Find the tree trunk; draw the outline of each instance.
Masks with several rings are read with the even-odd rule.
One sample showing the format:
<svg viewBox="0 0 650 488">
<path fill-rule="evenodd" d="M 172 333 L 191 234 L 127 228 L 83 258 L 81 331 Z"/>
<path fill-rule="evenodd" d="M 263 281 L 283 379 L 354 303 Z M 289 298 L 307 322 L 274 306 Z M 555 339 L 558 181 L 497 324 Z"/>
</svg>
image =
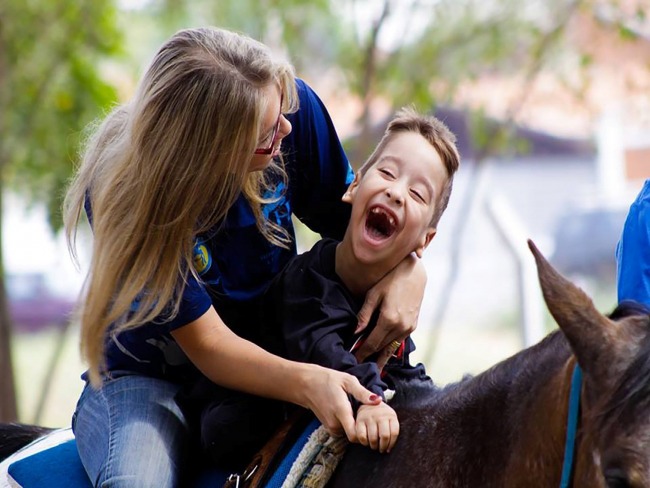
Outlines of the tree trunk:
<svg viewBox="0 0 650 488">
<path fill-rule="evenodd" d="M 5 286 L 5 278 L 2 249 L 0 245 L 0 422 L 9 422 L 17 420 L 17 407 L 13 368 L 11 348 L 12 325 L 8 307 L 8 303 Z M 2 241 L 2 185 L 0 185 L 0 244 Z M 2 168 L 1 161 L 0 168 Z"/>
<path fill-rule="evenodd" d="M 371 104 L 375 97 L 373 88 L 374 80 L 376 76 L 378 48 L 378 41 L 380 32 L 390 14 L 390 0 L 385 0 L 382 11 L 378 19 L 373 22 L 373 26 L 365 50 L 361 88 L 361 96 L 363 100 L 363 109 L 359 120 L 360 126 L 360 131 L 356 142 L 355 153 L 358 158 L 365 159 L 363 155 L 367 154 L 369 149 L 373 145 L 370 143 L 372 126 L 371 113 Z"/>
<path fill-rule="evenodd" d="M 9 313 L 5 287 L 2 245 L 2 194 L 4 169 L 7 163 L 6 150 L 2 145 L 2 139 L 0 139 L 0 422 L 17 421 L 17 409 L 11 349 L 12 326 Z M 6 114 L 7 100 L 9 96 L 6 81 L 8 74 L 5 54 L 6 50 L 4 44 L 4 31 L 2 21 L 2 16 L 0 16 L 0 134 L 6 134 L 7 118 Z"/>
</svg>

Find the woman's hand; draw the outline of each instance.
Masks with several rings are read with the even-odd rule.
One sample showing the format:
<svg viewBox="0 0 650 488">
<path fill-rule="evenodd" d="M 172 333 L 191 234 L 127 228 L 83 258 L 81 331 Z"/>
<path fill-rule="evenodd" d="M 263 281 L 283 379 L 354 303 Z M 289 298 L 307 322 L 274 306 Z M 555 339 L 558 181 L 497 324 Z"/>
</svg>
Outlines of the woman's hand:
<svg viewBox="0 0 650 488">
<path fill-rule="evenodd" d="M 355 376 L 313 364 L 290 361 L 271 354 L 258 346 L 239 337 L 227 328 L 211 306 L 206 313 L 194 322 L 172 331 L 172 335 L 192 362 L 212 381 L 225 387 L 264 397 L 295 403 L 311 410 L 331 435 L 346 435 L 351 442 L 357 442 L 355 422 L 349 395 L 361 403 L 370 405 L 381 403 L 381 397 L 364 388 Z"/>
<path fill-rule="evenodd" d="M 313 412 L 323 425 L 328 434 L 335 436 L 345 435 L 350 442 L 359 442 L 352 406 L 348 394 L 364 405 L 378 405 L 382 403 L 381 397 L 364 388 L 355 376 L 312 364 L 304 364 L 312 369 L 306 377 L 303 392 L 306 400 L 302 404 Z"/>
<path fill-rule="evenodd" d="M 392 341 L 401 342 L 415 330 L 427 280 L 425 268 L 415 255 L 409 255 L 368 292 L 364 303 L 358 315 L 358 325 L 355 332 L 359 333 L 366 328 L 375 309 L 379 308 L 380 314 L 376 326 L 359 349 L 356 354 L 360 361 L 390 345 Z"/>
<path fill-rule="evenodd" d="M 395 411 L 388 405 L 383 402 L 377 405 L 362 405 L 359 409 L 357 414 L 356 427 L 357 436 L 361 444 L 369 447 L 382 453 L 390 452 L 396 443 L 399 432 L 399 422 Z"/>
<path fill-rule="evenodd" d="M 350 442 L 359 442 L 351 403 L 348 394 L 364 405 L 377 405 L 383 402 L 381 397 L 364 388 L 355 376 L 312 364 L 303 364 L 311 370 L 304 376 L 303 391 L 304 401 L 299 403 L 312 411 L 320 421 L 330 435 L 339 436 L 345 434 Z"/>
</svg>

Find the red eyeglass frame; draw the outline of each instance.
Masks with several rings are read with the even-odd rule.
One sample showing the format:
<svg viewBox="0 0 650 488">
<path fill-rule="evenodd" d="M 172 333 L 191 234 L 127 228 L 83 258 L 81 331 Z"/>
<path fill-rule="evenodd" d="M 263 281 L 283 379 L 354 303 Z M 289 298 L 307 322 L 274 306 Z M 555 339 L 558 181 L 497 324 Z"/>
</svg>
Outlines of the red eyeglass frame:
<svg viewBox="0 0 650 488">
<path fill-rule="evenodd" d="M 255 149 L 254 154 L 257 155 L 269 155 L 273 153 L 274 147 L 279 129 L 280 121 L 281 123 L 283 100 L 283 94 L 282 92 L 280 102 L 280 109 L 276 123 L 273 130 L 269 147 L 265 148 L 259 148 Z"/>
</svg>

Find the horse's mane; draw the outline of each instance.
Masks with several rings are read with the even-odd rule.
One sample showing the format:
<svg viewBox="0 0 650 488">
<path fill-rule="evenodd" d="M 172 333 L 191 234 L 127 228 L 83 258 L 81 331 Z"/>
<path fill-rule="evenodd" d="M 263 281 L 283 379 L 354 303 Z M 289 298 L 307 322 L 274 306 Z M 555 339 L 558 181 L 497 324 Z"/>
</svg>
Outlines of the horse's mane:
<svg viewBox="0 0 650 488">
<path fill-rule="evenodd" d="M 633 422 L 640 411 L 645 415 L 650 407 L 650 370 L 650 334 L 646 334 L 634 358 L 618 381 L 610 397 L 598 414 L 598 420 L 602 429 L 607 425 Z M 634 316 L 644 318 L 646 327 L 650 329 L 650 309 L 644 305 L 631 301 L 622 301 L 608 317 L 615 321 Z"/>
<path fill-rule="evenodd" d="M 405 381 L 397 384 L 397 393 L 394 407 L 409 410 L 435 405 L 435 409 L 448 411 L 471 404 L 500 409 L 508 399 L 518 398 L 518 402 L 507 402 L 511 407 L 519 405 L 524 409 L 526 403 L 534 400 L 536 395 L 530 391 L 531 386 L 544 385 L 573 354 L 562 331 L 556 330 L 537 344 L 521 351 L 476 376 L 467 375 L 459 381 L 442 387 L 421 379 Z M 595 415 L 602 429 L 608 425 L 632 422 L 640 415 L 650 410 L 650 333 L 642 341 L 634 357 L 617 383 L 610 398 Z M 619 304 L 609 316 L 614 322 L 635 316 L 645 320 L 650 332 L 650 308 L 636 302 L 624 301 Z"/>
<path fill-rule="evenodd" d="M 518 389 L 518 384 L 522 390 L 526 388 L 533 382 L 540 383 L 542 378 L 553 374 L 553 368 L 548 366 L 562 364 L 567 360 L 571 353 L 568 343 L 560 330 L 551 333 L 539 343 L 521 351 L 491 367 L 487 370 L 477 375 L 466 375 L 459 381 L 440 387 L 431 382 L 420 379 L 399 382 L 397 386 L 398 394 L 395 399 L 396 405 L 408 405 L 413 408 L 422 405 L 429 405 L 442 401 L 449 406 L 455 402 L 467 403 L 468 399 L 481 397 L 488 393 L 493 394 L 499 394 L 507 391 L 511 394 Z"/>
<path fill-rule="evenodd" d="M 54 429 L 39 426 L 16 423 L 11 423 L 7 424 L 3 424 L 0 430 L 0 462 L 7 457 L 36 439 L 51 432 Z"/>
<path fill-rule="evenodd" d="M 564 335 L 559 329 L 548 335 L 540 342 L 511 356 L 478 375 L 465 375 L 460 381 L 440 387 L 427 381 L 418 380 L 402 382 L 397 389 L 403 391 L 398 403 L 415 404 L 430 404 L 433 400 L 444 397 L 446 402 L 452 401 L 456 398 L 461 398 L 466 402 L 466 397 L 478 395 L 487 390 L 500 389 L 500 384 L 511 392 L 518 384 L 524 387 L 530 384 L 533 375 L 537 383 L 541 383 L 541 376 L 552 376 L 555 370 L 548 366 L 562 364 L 568 359 L 572 352 Z M 617 405 L 626 405 L 626 412 L 620 411 L 615 416 L 623 415 L 636 405 L 648 406 L 650 402 L 650 383 L 646 381 L 650 376 L 650 333 L 642 345 L 636 357 L 622 378 L 616 395 L 605 408 L 611 416 L 619 409 Z M 650 309 L 644 305 L 633 301 L 622 301 L 608 317 L 615 321 L 631 316 L 647 316 L 650 328 Z"/>
<path fill-rule="evenodd" d="M 633 316 L 637 316 L 650 315 L 650 308 L 643 304 L 635 301 L 629 300 L 622 300 L 618 305 L 608 316 L 612 320 L 617 321 L 626 317 Z"/>
<path fill-rule="evenodd" d="M 562 365 L 572 353 L 564 335 L 561 331 L 557 330 L 548 335 L 538 343 L 519 352 L 495 365 L 476 377 L 477 387 L 481 388 L 496 382 L 508 383 L 511 388 L 515 384 L 528 384 L 530 379 L 534 377 L 535 381 L 539 382 L 542 377 L 549 377 L 553 375 L 552 365 Z"/>
</svg>

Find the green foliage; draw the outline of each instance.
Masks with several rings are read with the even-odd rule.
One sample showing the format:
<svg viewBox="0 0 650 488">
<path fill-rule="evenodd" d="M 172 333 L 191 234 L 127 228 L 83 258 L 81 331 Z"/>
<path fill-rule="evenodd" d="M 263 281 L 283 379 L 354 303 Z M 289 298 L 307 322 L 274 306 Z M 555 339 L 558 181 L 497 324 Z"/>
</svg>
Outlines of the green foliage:
<svg viewBox="0 0 650 488">
<path fill-rule="evenodd" d="M 541 73 L 555 76 L 579 102 L 586 100 L 594 60 L 589 54 L 578 51 L 571 39 L 572 20 L 599 19 L 609 31 L 627 41 L 639 40 L 639 27 L 645 25 L 646 11 L 641 9 L 631 12 L 625 10 L 625 3 L 618 0 L 501 0 L 494 2 L 479 0 L 387 0 L 373 2 L 361 0 L 337 0 L 338 5 L 365 5 L 382 3 L 388 7 L 389 16 L 380 18 L 379 11 L 369 11 L 369 25 L 375 27 L 360 31 L 350 27 L 354 22 L 347 18 L 348 35 L 342 37 L 339 64 L 345 73 L 349 88 L 368 104 L 380 98 L 396 107 L 413 103 L 422 111 L 458 100 L 457 94 L 460 87 L 468 88 L 468 82 L 491 76 L 520 81 L 504 116 L 513 121 L 526 102 L 528 93 Z M 480 154 L 489 154 L 506 146 L 519 150 L 509 137 L 496 136 L 482 124 L 472 123 L 470 129 Z M 363 114 L 360 124 L 368 124 L 370 119 Z M 370 149 L 356 147 L 354 152 L 365 153 Z M 372 132 L 370 127 L 361 127 L 361 134 Z"/>
<path fill-rule="evenodd" d="M 625 40 L 630 41 L 636 40 L 639 36 L 636 32 L 626 25 L 624 24 L 619 24 L 618 27 L 618 31 L 621 38 L 621 39 Z"/>
<path fill-rule="evenodd" d="M 0 122 L 0 170 L 3 184 L 9 184 L 36 200 L 43 201 L 48 205 L 50 220 L 55 230 L 61 226 L 60 207 L 64 187 L 77 160 L 78 146 L 83 128 L 116 100 L 115 90 L 106 82 L 101 62 L 106 56 L 118 54 L 121 44 L 121 36 L 116 26 L 116 9 L 111 0 L 80 1 L 70 0 L 4 0 L 0 5 L 0 110 L 3 118 Z"/>
<path fill-rule="evenodd" d="M 352 21 L 347 19 L 347 35 L 342 37 L 339 64 L 345 73 L 349 88 L 368 103 L 377 98 L 388 100 L 395 107 L 412 104 L 423 110 L 450 103 L 463 83 L 492 74 L 525 77 L 527 73 L 534 73 L 542 63 L 549 63 L 562 53 L 562 25 L 574 3 L 566 0 L 531 1 L 505 0 L 486 2 L 479 0 L 393 1 L 385 0 L 390 15 L 381 19 L 378 13 L 368 22 L 377 29 L 358 32 L 351 27 Z M 506 140 L 488 132 L 482 134 L 484 127 L 480 124 L 470 124 L 475 142 L 482 144 L 505 144 Z M 337 4 L 355 4 L 354 0 L 339 0 Z M 368 149 L 356 148 L 358 152 L 365 153 Z M 369 66 L 375 71 L 368 74 Z"/>
<path fill-rule="evenodd" d="M 147 24 L 153 19 L 162 35 L 158 40 L 158 44 L 174 32 L 182 28 L 210 25 L 217 26 L 244 33 L 269 45 L 278 50 L 286 49 L 290 54 L 291 61 L 303 76 L 313 73 L 317 73 L 325 66 L 330 67 L 336 64 L 336 51 L 331 47 L 336 45 L 337 20 L 328 0 L 313 0 L 309 2 L 302 0 L 234 0 L 226 1 L 200 0 L 151 0 L 143 10 L 129 12 L 129 16 Z M 127 36 L 137 35 L 137 31 L 128 31 Z"/>
</svg>

